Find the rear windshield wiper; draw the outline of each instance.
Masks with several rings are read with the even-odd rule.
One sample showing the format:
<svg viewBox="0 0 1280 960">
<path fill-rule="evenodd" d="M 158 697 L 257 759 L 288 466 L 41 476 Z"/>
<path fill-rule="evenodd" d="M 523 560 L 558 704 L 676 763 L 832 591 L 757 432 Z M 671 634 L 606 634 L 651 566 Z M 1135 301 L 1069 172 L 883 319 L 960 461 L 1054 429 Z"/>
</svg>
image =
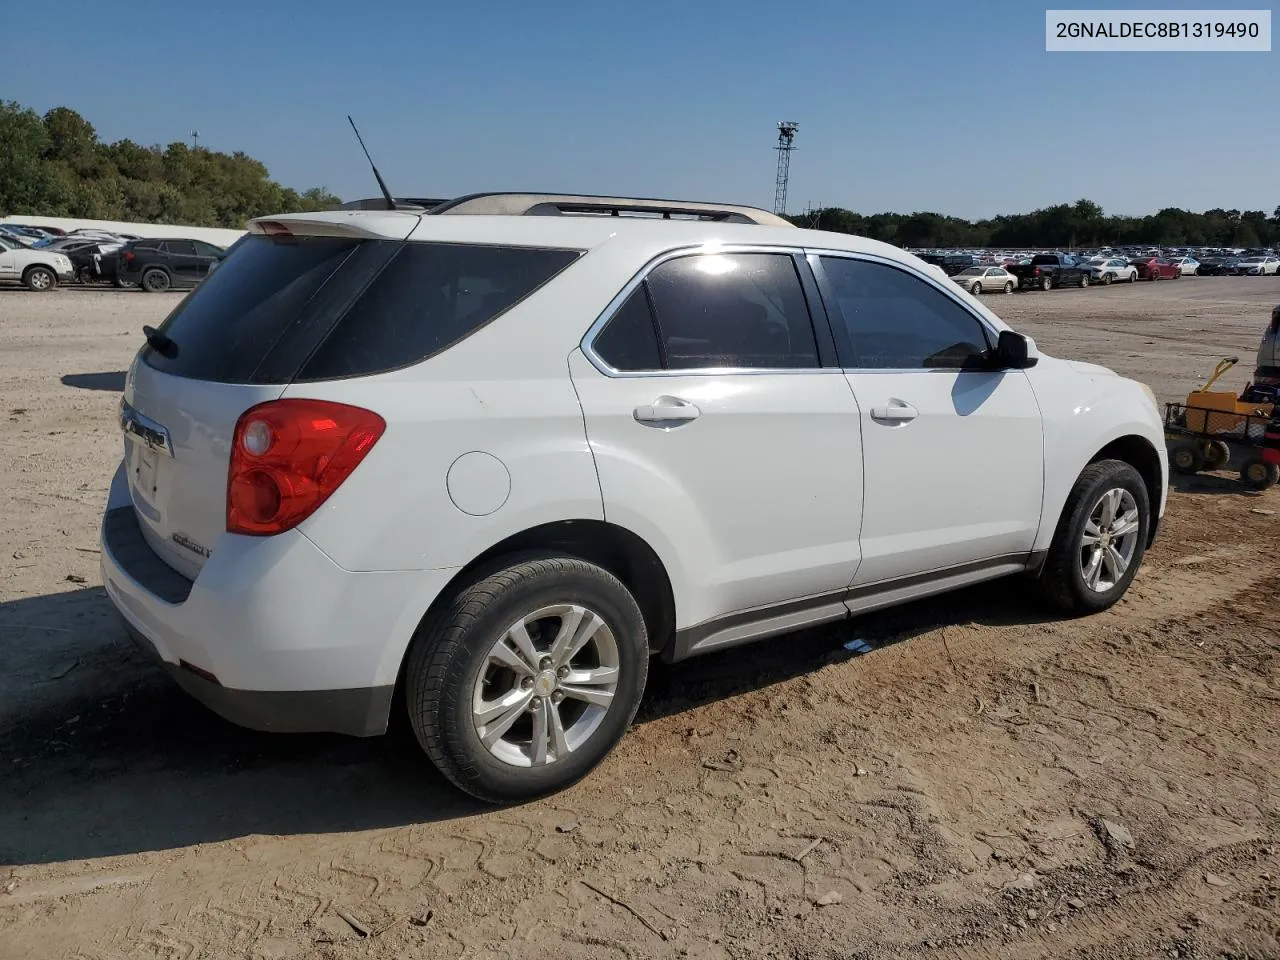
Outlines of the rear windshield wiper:
<svg viewBox="0 0 1280 960">
<path fill-rule="evenodd" d="M 158 353 L 166 359 L 174 359 L 178 354 L 178 344 L 166 335 L 150 326 L 143 326 L 142 330 L 146 338 L 147 343 Z"/>
</svg>

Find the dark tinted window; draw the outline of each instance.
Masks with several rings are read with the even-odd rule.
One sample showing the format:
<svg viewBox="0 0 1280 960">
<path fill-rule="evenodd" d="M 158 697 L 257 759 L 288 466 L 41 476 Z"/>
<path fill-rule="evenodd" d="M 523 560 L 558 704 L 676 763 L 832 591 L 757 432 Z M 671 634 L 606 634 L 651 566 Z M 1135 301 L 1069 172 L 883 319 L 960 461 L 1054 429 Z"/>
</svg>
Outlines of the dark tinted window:
<svg viewBox="0 0 1280 960">
<path fill-rule="evenodd" d="M 556 275 L 580 255 L 575 251 L 452 244 L 407 243 L 344 316 L 302 372 L 300 379 L 313 380 L 366 374 L 398 368 L 425 359 L 479 329 Z M 221 280 L 225 266 L 211 276 Z"/>
<path fill-rule="evenodd" d="M 663 341 L 668 369 L 730 368 L 815 368 L 820 366 L 811 319 L 794 263 L 788 254 L 712 254 L 683 257 L 658 265 L 646 278 Z"/>
<path fill-rule="evenodd" d="M 222 256 L 223 250 L 217 246 L 197 240 L 193 242 L 195 249 L 197 255 L 204 257 Z"/>
<path fill-rule="evenodd" d="M 170 255 L 193 256 L 197 253 L 193 242 L 189 240 L 166 240 L 164 243 L 164 248 Z"/>
<path fill-rule="evenodd" d="M 625 371 L 659 370 L 663 367 L 656 331 L 645 288 L 642 283 L 628 298 L 593 341 L 593 347 L 598 356 L 616 370 Z"/>
<path fill-rule="evenodd" d="M 853 349 L 853 358 L 841 358 L 843 366 L 870 369 L 906 369 L 965 366 L 976 362 L 990 347 L 982 324 L 955 301 L 924 280 L 898 268 L 869 261 L 824 257 L 821 262 L 831 285 Z"/>
<path fill-rule="evenodd" d="M 1059 261 L 1059 257 L 1052 255 L 1037 255 L 1031 258 L 1031 265 L 1056 265 Z"/>
<path fill-rule="evenodd" d="M 255 370 L 323 284 L 358 246 L 359 241 L 333 238 L 312 238 L 284 241 L 254 235 L 197 289 L 180 304 L 160 328 L 178 344 L 178 356 L 168 360 L 148 348 L 143 355 L 149 366 L 180 376 L 227 382 L 251 382 Z"/>
</svg>

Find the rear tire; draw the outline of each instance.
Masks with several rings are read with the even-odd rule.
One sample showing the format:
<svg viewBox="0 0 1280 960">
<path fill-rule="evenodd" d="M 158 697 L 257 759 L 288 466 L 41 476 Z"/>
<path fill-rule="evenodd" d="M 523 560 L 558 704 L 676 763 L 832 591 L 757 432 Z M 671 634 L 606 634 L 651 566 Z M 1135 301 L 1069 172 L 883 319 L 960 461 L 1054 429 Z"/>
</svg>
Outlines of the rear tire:
<svg viewBox="0 0 1280 960">
<path fill-rule="evenodd" d="M 974 296 L 979 296 L 982 292 L 982 286 L 980 282 L 974 282 L 969 288 L 969 292 Z"/>
<path fill-rule="evenodd" d="M 1231 448 L 1226 442 L 1219 440 L 1209 442 L 1205 456 L 1205 468 L 1209 470 L 1218 470 L 1227 466 L 1231 456 Z"/>
<path fill-rule="evenodd" d="M 1128 283 L 1132 283 L 1136 281 L 1137 277 L 1136 271 L 1129 273 L 1127 280 Z"/>
<path fill-rule="evenodd" d="M 578 559 L 556 556 L 517 562 L 463 589 L 418 629 L 405 668 L 406 707 L 417 741 L 444 775 L 460 789 L 491 804 L 521 802 L 564 789 L 594 769 L 621 739 L 639 705 L 647 677 L 649 642 L 643 615 L 630 591 L 607 570 Z M 557 654 L 556 637 L 567 627 L 579 638 L 591 624 L 598 624 L 577 653 Z M 605 700 L 605 680 L 571 679 L 615 667 L 612 688 Z M 584 699 L 584 687 L 596 700 Z"/>
<path fill-rule="evenodd" d="M 1047 599 L 1062 611 L 1079 614 L 1097 612 L 1112 606 L 1124 595 L 1143 559 L 1150 528 L 1150 505 L 1146 486 L 1135 468 L 1124 461 L 1106 460 L 1089 464 L 1081 474 L 1067 499 L 1039 582 Z M 1107 504 L 1112 503 L 1113 511 L 1108 517 Z"/>
<path fill-rule="evenodd" d="M 1009 281 L 1004 284 L 1003 290 L 1006 295 L 1012 294 L 1014 290 L 1014 285 L 1012 281 Z"/>
<path fill-rule="evenodd" d="M 1242 480 L 1254 489 L 1259 490 L 1266 490 L 1280 481 L 1280 465 L 1269 463 L 1256 456 L 1249 458 L 1242 464 L 1240 474 Z"/>
<path fill-rule="evenodd" d="M 55 274 L 46 267 L 38 266 L 31 266 L 23 274 L 22 279 L 25 286 L 32 292 L 46 292 L 54 288 L 57 282 Z"/>
<path fill-rule="evenodd" d="M 1052 289 L 1052 281 L 1050 277 L 1046 276 L 1041 279 L 1039 283 L 1039 288 L 1043 291 L 1048 291 Z"/>
<path fill-rule="evenodd" d="M 1100 278 L 1102 285 L 1106 286 L 1111 284 L 1113 281 L 1113 276 L 1109 273 L 1103 273 Z"/>
<path fill-rule="evenodd" d="M 144 291 L 154 293 L 167 292 L 171 286 L 171 279 L 166 271 L 156 268 L 145 270 L 140 279 L 140 285 Z"/>
<path fill-rule="evenodd" d="M 1087 288 L 1090 284 L 1090 276 L 1086 273 L 1082 273 L 1080 279 L 1080 284 L 1079 284 L 1081 288 Z"/>
<path fill-rule="evenodd" d="M 1184 475 L 1194 475 L 1205 469 L 1206 459 L 1198 443 L 1184 442 L 1176 445 L 1169 451 L 1169 458 L 1170 466 L 1177 472 Z"/>
</svg>

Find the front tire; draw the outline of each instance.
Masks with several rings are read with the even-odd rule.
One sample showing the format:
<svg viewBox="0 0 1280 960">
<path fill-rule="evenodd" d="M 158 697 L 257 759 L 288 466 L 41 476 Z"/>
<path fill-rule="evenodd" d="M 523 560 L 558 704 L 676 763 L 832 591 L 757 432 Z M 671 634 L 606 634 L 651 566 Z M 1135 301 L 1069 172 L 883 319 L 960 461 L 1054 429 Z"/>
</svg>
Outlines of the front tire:
<svg viewBox="0 0 1280 960">
<path fill-rule="evenodd" d="M 1200 472 L 1205 468 L 1206 460 L 1201 444 L 1196 442 L 1183 442 L 1174 446 L 1169 452 L 1169 461 L 1172 469 L 1182 475 L 1194 475 Z"/>
<path fill-rule="evenodd" d="M 1254 489 L 1259 490 L 1266 490 L 1280 481 L 1280 465 L 1269 463 L 1254 455 L 1248 459 L 1242 464 L 1240 474 L 1242 480 Z"/>
<path fill-rule="evenodd" d="M 1079 614 L 1096 612 L 1109 608 L 1124 595 L 1142 562 L 1150 528 L 1150 503 L 1145 484 L 1135 468 L 1124 461 L 1106 460 L 1090 464 L 1081 474 L 1067 500 L 1040 579 L 1046 598 L 1061 610 Z"/>
<path fill-rule="evenodd" d="M 1088 274 L 1082 274 L 1080 280 L 1080 284 L 1079 284 L 1081 288 L 1087 288 L 1090 284 L 1090 278 Z"/>
<path fill-rule="evenodd" d="M 1137 277 L 1136 271 L 1134 271 L 1129 273 L 1127 280 L 1128 283 L 1132 283 L 1136 281 Z"/>
<path fill-rule="evenodd" d="M 979 296 L 982 292 L 982 286 L 980 282 L 976 282 L 971 284 L 968 291 L 974 296 Z"/>
<path fill-rule="evenodd" d="M 633 596 L 615 576 L 595 565 L 566 556 L 521 561 L 490 575 L 458 593 L 418 631 L 408 658 L 405 677 L 406 707 L 417 740 L 440 771 L 460 789 L 491 804 L 521 802 L 564 789 L 594 769 L 621 739 L 639 705 L 647 677 L 649 644 L 644 618 Z"/>
<path fill-rule="evenodd" d="M 46 292 L 56 286 L 56 276 L 50 269 L 40 266 L 34 266 L 27 269 L 22 276 L 23 283 L 31 292 Z"/>
</svg>

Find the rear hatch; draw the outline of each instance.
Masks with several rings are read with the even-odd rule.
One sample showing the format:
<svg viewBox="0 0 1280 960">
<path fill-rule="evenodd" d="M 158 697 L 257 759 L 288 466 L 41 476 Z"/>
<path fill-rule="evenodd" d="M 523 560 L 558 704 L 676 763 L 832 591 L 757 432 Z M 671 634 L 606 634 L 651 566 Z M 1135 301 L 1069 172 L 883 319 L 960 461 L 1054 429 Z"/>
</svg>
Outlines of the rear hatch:
<svg viewBox="0 0 1280 960">
<path fill-rule="evenodd" d="M 280 398 L 291 384 L 368 376 L 412 365 L 446 350 L 522 300 L 578 259 L 581 250 L 471 243 L 405 242 L 420 218 L 404 212 L 301 215 L 251 223 L 249 236 L 175 309 L 136 358 L 127 378 L 122 413 L 132 500 L 143 534 L 157 554 L 181 574 L 194 580 L 226 527 L 228 475 L 235 424 L 249 407 Z"/>
<path fill-rule="evenodd" d="M 158 555 L 181 574 L 194 580 L 226 527 L 226 495 L 231 439 L 239 415 L 256 404 L 277 399 L 341 312 L 416 226 L 418 217 L 402 214 L 377 217 L 378 234 L 319 224 L 328 235 L 254 234 L 169 315 L 157 331 L 174 344 L 164 354 L 150 343 L 138 353 L 126 379 L 121 415 L 132 503 L 145 538 Z"/>
</svg>

